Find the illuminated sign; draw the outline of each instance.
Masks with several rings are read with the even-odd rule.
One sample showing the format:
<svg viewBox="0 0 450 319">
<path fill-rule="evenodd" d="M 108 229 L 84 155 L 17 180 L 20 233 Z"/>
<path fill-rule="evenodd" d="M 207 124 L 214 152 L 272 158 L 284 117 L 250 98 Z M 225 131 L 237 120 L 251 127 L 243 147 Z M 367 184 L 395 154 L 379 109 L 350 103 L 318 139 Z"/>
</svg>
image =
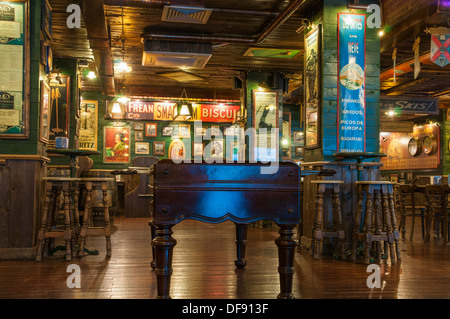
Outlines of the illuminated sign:
<svg viewBox="0 0 450 319">
<path fill-rule="evenodd" d="M 132 120 L 150 120 L 173 121 L 173 108 L 178 103 L 172 102 L 157 102 L 151 101 L 131 100 L 126 107 L 125 115 L 125 119 Z M 240 109 L 240 105 L 218 104 L 193 104 L 193 116 L 187 121 L 193 121 L 200 120 L 206 122 L 215 122 L 232 123 Z"/>
</svg>

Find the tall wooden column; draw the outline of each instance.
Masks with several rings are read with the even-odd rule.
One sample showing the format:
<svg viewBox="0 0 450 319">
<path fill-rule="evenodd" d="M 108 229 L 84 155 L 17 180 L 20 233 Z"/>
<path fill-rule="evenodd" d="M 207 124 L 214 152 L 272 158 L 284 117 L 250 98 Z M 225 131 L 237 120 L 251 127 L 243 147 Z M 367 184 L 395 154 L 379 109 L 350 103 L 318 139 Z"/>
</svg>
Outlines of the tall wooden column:
<svg viewBox="0 0 450 319">
<path fill-rule="evenodd" d="M 342 96 L 339 96 L 339 75 L 345 72 L 344 66 L 339 56 L 344 53 L 339 51 L 339 13 L 365 14 L 365 21 L 373 13 L 362 10 L 351 10 L 347 8 L 347 0 L 323 0 L 322 5 L 308 18 L 312 24 L 305 31 L 304 93 L 305 99 L 303 114 L 305 130 L 305 144 L 303 169 L 317 169 L 324 168 L 337 170 L 337 174 L 329 179 L 344 180 L 341 198 L 344 225 L 347 247 L 351 237 L 353 215 L 356 210 L 357 198 L 356 188 L 354 184 L 357 178 L 355 161 L 338 160 L 332 155 L 338 152 L 339 124 L 339 107 L 342 107 Z M 375 28 L 371 29 L 365 26 L 365 41 L 359 49 L 365 51 L 365 62 L 363 66 L 365 72 L 363 107 L 365 114 L 364 133 L 365 152 L 379 152 L 379 125 L 380 79 L 380 40 L 377 34 L 379 30 Z M 312 201 L 304 200 L 303 213 L 303 232 L 302 245 L 308 247 L 312 238 L 313 208 Z M 365 160 L 372 163 L 365 164 L 363 175 L 364 180 L 379 180 L 379 159 Z M 310 181 L 318 176 L 309 176 L 304 179 L 304 189 L 303 198 L 308 198 L 315 193 Z M 311 115 L 317 107 L 317 123 L 313 122 Z M 317 124 L 317 135 L 314 135 L 314 124 Z M 360 1 L 361 5 L 372 3 L 369 1 Z M 325 209 L 331 209 L 331 205 L 325 205 Z"/>
</svg>

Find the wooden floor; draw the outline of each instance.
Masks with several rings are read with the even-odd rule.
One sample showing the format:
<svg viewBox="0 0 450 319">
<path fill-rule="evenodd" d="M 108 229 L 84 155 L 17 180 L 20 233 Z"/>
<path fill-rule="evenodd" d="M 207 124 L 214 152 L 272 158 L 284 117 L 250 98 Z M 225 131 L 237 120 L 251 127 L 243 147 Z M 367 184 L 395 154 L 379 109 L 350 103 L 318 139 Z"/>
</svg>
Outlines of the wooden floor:
<svg viewBox="0 0 450 319">
<path fill-rule="evenodd" d="M 89 249 L 99 250 L 99 255 L 90 255 L 66 263 L 61 252 L 40 262 L 28 261 L 0 261 L 0 299 L 37 298 L 50 299 L 135 299 L 139 298 L 152 299 L 156 296 L 156 276 L 149 266 L 151 259 L 150 233 L 147 218 L 119 218 L 115 220 L 112 238 L 113 256 L 107 259 L 103 236 L 90 236 L 87 243 Z M 278 237 L 277 228 L 250 228 L 248 233 L 247 266 L 244 270 L 237 270 L 234 265 L 235 253 L 235 232 L 233 223 L 210 224 L 189 220 L 175 226 L 173 236 L 178 242 L 174 250 L 171 296 L 176 299 L 275 299 L 279 291 L 277 248 L 273 240 Z M 330 256 L 324 256 L 319 260 L 313 260 L 305 249 L 298 247 L 296 253 L 293 292 L 297 299 L 332 299 L 341 298 L 378 299 L 382 298 L 391 299 L 443 299 L 450 298 L 450 247 L 432 241 L 425 245 L 421 243 L 420 225 L 413 241 L 401 241 L 402 262 L 398 265 L 391 265 L 389 260 L 381 264 L 382 287 L 369 289 L 366 283 L 369 274 L 362 260 L 355 262 L 334 259 Z M 81 270 L 81 288 L 68 288 L 66 282 L 69 274 L 66 267 L 72 263 L 79 265 Z"/>
</svg>

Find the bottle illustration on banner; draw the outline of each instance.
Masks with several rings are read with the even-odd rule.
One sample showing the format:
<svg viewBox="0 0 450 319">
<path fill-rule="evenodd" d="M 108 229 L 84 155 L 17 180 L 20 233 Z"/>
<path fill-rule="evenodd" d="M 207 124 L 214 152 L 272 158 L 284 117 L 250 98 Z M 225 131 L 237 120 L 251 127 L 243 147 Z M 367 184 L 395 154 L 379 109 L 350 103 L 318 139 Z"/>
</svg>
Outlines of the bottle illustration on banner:
<svg viewBox="0 0 450 319">
<path fill-rule="evenodd" d="M 346 65 L 341 69 L 340 74 L 340 81 L 343 86 L 350 90 L 356 90 L 360 88 L 364 83 L 364 71 L 359 65 L 355 63 L 355 58 L 350 58 L 350 63 Z"/>
</svg>

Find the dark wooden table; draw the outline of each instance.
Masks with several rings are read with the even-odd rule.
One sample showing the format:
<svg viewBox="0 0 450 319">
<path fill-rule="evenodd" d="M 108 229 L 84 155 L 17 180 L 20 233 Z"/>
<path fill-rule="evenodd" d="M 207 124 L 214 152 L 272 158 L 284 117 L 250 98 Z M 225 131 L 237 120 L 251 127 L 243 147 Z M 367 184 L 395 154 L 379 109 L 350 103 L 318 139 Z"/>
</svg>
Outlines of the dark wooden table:
<svg viewBox="0 0 450 319">
<path fill-rule="evenodd" d="M 294 269 L 294 258 L 296 243 L 294 239 L 294 228 L 299 223 L 300 213 L 300 166 L 290 162 L 280 163 L 277 171 L 273 174 L 263 174 L 261 169 L 269 165 L 258 163 L 234 163 L 230 164 L 184 163 L 177 164 L 170 160 L 161 160 L 154 165 L 154 193 L 152 221 L 156 229 L 152 243 L 155 253 L 155 271 L 157 278 L 157 298 L 170 300 L 170 282 L 172 271 L 172 261 L 173 249 L 177 242 L 172 236 L 172 227 L 186 219 L 193 219 L 208 223 L 219 223 L 229 220 L 236 224 L 236 246 L 237 258 L 234 263 L 239 269 L 246 266 L 245 253 L 248 224 L 260 220 L 273 220 L 279 227 L 279 237 L 274 241 L 278 247 L 280 287 L 279 299 L 293 299 L 292 284 Z M 204 239 L 210 241 L 214 240 L 214 233 Z"/>
<path fill-rule="evenodd" d="M 69 163 L 70 167 L 70 177 L 76 177 L 77 171 L 77 165 L 76 161 L 78 156 L 85 156 L 98 155 L 101 153 L 98 151 L 91 150 L 69 149 L 50 149 L 46 151 L 48 152 L 46 153 L 51 154 L 63 155 L 69 157 L 70 161 Z"/>
<path fill-rule="evenodd" d="M 355 159 L 357 162 L 356 167 L 357 165 L 358 176 L 357 174 L 358 181 L 362 181 L 363 163 L 364 159 L 386 157 L 386 154 L 382 153 L 374 152 L 339 152 L 341 153 L 336 153 L 332 155 L 338 158 L 351 159 Z"/>
</svg>

